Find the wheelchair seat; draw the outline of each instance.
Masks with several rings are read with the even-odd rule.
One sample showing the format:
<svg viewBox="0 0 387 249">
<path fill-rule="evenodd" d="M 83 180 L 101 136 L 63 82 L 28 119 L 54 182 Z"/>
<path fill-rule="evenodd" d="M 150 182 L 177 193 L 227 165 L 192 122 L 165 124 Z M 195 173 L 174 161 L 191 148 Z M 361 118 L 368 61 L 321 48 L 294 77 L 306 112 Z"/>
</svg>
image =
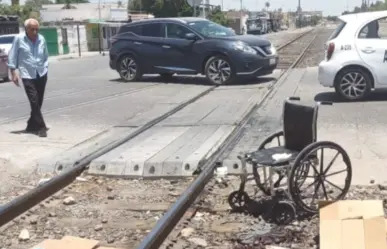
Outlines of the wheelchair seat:
<svg viewBox="0 0 387 249">
<path fill-rule="evenodd" d="M 264 148 L 256 151 L 245 154 L 246 160 L 256 165 L 271 166 L 284 166 L 290 164 L 305 147 L 316 141 L 316 132 L 317 108 L 313 106 L 309 106 L 298 103 L 295 103 L 288 100 L 284 102 L 283 115 L 283 124 L 284 146 L 280 146 L 268 148 Z M 282 157 L 281 159 L 275 158 L 277 156 Z"/>
<path fill-rule="evenodd" d="M 255 164 L 275 167 L 276 166 L 283 166 L 287 165 L 296 158 L 300 151 L 290 150 L 282 146 L 278 147 L 273 147 L 256 151 L 255 152 L 247 153 L 246 156 L 249 160 Z M 276 156 L 281 156 L 282 158 L 277 159 Z"/>
</svg>

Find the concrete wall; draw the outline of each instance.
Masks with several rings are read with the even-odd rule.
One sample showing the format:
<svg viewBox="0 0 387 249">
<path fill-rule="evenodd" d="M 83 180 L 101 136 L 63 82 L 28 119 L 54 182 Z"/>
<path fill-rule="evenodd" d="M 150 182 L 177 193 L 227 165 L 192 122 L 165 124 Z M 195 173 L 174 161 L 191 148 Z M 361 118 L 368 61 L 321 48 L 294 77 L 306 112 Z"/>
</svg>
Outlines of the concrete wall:
<svg viewBox="0 0 387 249">
<path fill-rule="evenodd" d="M 79 25 L 80 43 L 79 45 L 78 42 L 78 40 L 77 27 L 76 25 L 69 27 L 68 26 L 67 35 L 68 33 L 69 52 L 70 53 L 78 53 L 78 50 L 80 44 L 81 52 L 82 51 L 88 51 L 87 46 L 86 34 L 86 30 L 85 25 Z"/>
</svg>

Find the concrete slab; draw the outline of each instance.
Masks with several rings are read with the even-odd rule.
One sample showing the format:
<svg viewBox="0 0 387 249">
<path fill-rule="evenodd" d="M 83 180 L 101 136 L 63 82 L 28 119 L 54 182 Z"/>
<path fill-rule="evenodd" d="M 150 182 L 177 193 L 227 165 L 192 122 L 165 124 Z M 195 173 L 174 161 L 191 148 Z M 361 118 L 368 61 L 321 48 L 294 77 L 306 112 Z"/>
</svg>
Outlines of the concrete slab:
<svg viewBox="0 0 387 249">
<path fill-rule="evenodd" d="M 89 173 L 107 175 L 120 175 L 126 177 L 133 177 L 137 176 L 148 177 L 190 176 L 197 168 L 200 163 L 214 153 L 256 103 L 260 101 L 272 82 L 273 77 L 268 77 L 260 80 L 258 84 L 225 86 L 221 86 L 158 124 L 141 135 L 140 142 L 129 142 L 93 161 L 90 168 Z M 159 109 L 168 109 L 168 105 L 160 105 Z M 128 127 L 133 125 L 130 120 L 125 123 Z"/>
<path fill-rule="evenodd" d="M 223 125 L 213 125 L 209 126 L 183 126 L 155 127 L 148 130 L 127 143 L 108 153 L 94 160 L 91 164 L 88 172 L 92 174 L 103 175 L 109 175 L 129 177 L 169 177 L 185 175 L 192 175 L 201 161 L 206 159 L 219 147 L 233 130 L 235 126 Z"/>
<path fill-rule="evenodd" d="M 61 171 L 73 166 L 76 161 L 90 154 L 99 150 L 104 147 L 108 144 L 112 143 L 120 139 L 124 136 L 128 135 L 132 133 L 137 130 L 134 128 L 122 127 L 118 127 L 103 131 L 99 133 L 94 136 L 83 141 L 66 150 L 60 152 L 54 155 L 50 154 L 47 156 L 39 159 L 37 163 L 37 168 L 40 173 L 58 173 Z"/>
<path fill-rule="evenodd" d="M 142 175 L 145 161 L 161 150 L 186 131 L 190 127 L 179 127 L 181 128 L 171 127 L 163 128 L 155 127 L 141 134 L 140 138 L 133 142 L 131 141 L 96 159 L 91 164 L 89 173 L 98 174 L 103 174 L 111 172 L 121 172 L 121 175 L 126 172 L 132 171 L 136 172 L 136 175 Z M 120 168 L 112 170 L 107 168 L 109 167 Z M 113 164 L 109 163 L 113 160 Z M 125 170 L 127 166 L 129 170 Z"/>
<path fill-rule="evenodd" d="M 117 126 L 125 127 L 129 127 L 143 125 L 149 121 L 149 117 L 153 117 L 160 116 L 156 114 L 158 114 L 167 112 L 171 110 L 179 104 L 188 100 L 209 89 L 212 86 L 178 85 L 170 84 L 172 85 L 160 85 L 160 87 L 154 91 L 150 91 L 136 99 L 131 99 L 129 105 L 127 106 L 139 108 L 135 115 L 129 116 L 120 120 L 116 122 Z M 150 108 L 144 108 L 150 100 L 155 104 Z M 149 98 L 150 95 L 153 98 Z"/>
<path fill-rule="evenodd" d="M 262 84 L 255 85 L 250 88 L 220 88 L 215 90 L 172 116 L 157 125 L 162 126 L 191 125 L 234 125 L 239 123 L 247 112 L 252 108 L 252 106 L 260 100 L 265 92 L 271 81 Z"/>
</svg>

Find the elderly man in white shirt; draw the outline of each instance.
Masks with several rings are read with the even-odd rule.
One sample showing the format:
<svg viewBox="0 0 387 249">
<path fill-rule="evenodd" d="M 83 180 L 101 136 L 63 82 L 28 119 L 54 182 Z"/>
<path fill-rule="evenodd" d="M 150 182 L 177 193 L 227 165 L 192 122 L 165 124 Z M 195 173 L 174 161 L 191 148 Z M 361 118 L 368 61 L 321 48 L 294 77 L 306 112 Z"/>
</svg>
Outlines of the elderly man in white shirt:
<svg viewBox="0 0 387 249">
<path fill-rule="evenodd" d="M 18 78 L 20 77 L 31 106 L 31 114 L 27 124 L 26 132 L 36 134 L 41 137 L 47 137 L 47 128 L 41 111 L 47 79 L 48 65 L 48 53 L 46 41 L 43 36 L 38 33 L 39 29 L 39 24 L 37 20 L 33 19 L 27 19 L 24 24 L 26 32 L 15 37 L 9 53 L 8 66 L 11 71 L 11 77 L 15 85 L 19 86 Z M 16 68 L 21 75 L 17 75 Z"/>
</svg>

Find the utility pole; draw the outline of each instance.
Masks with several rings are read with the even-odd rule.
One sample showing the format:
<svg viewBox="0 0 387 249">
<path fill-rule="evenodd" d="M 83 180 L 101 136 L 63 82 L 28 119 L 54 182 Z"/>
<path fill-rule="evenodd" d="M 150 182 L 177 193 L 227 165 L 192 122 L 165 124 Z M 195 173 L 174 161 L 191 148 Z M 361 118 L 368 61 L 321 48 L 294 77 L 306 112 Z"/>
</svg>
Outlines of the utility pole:
<svg viewBox="0 0 387 249">
<path fill-rule="evenodd" d="M 98 0 L 98 18 L 100 22 L 101 19 L 101 0 Z"/>
<path fill-rule="evenodd" d="M 299 23 L 299 28 L 301 28 L 302 24 L 301 19 L 302 13 L 301 4 L 301 0 L 298 0 L 298 8 L 297 8 Z"/>
<path fill-rule="evenodd" d="M 243 21 L 243 0 L 240 0 L 240 33 L 243 34 L 244 34 L 243 31 L 243 26 L 244 28 Z"/>
</svg>

